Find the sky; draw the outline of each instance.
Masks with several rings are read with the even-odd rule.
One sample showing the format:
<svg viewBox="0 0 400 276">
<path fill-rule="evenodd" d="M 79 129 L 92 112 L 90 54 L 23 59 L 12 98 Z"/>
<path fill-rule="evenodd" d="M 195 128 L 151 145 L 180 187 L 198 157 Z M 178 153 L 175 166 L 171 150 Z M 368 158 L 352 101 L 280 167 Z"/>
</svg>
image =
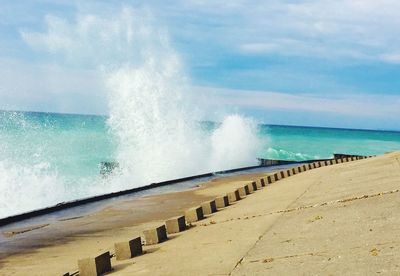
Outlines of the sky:
<svg viewBox="0 0 400 276">
<path fill-rule="evenodd" d="M 97 1 L 31 0 L 12 1 L 0 0 L 0 109 L 92 114 L 108 114 L 107 89 L 98 70 L 121 65 L 125 60 L 137 58 L 136 52 L 145 52 L 154 46 L 153 37 L 162 32 L 181 60 L 191 93 L 210 96 L 209 105 L 217 110 L 222 106 L 255 118 L 260 122 L 274 124 L 400 130 L 400 2 L 396 0 L 335 0 L 205 1 L 197 0 Z M 125 14 L 126 10 L 135 10 L 133 19 Z"/>
</svg>

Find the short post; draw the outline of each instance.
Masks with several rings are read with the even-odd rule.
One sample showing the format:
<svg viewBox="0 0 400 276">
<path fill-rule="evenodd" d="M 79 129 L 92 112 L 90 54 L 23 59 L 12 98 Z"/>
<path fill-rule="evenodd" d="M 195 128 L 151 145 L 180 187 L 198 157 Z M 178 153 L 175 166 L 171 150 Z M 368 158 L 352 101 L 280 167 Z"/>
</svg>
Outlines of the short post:
<svg viewBox="0 0 400 276">
<path fill-rule="evenodd" d="M 234 190 L 236 191 L 230 192 L 227 194 L 229 202 L 229 204 L 233 204 L 232 203 L 237 201 L 241 199 L 240 195 L 238 190 Z"/>
<path fill-rule="evenodd" d="M 217 211 L 217 209 L 216 205 L 215 200 L 210 200 L 212 201 L 203 202 L 201 205 L 201 206 L 203 210 L 203 214 L 205 215 L 209 215 Z"/>
<path fill-rule="evenodd" d="M 256 181 L 256 185 L 257 189 L 262 189 L 263 187 L 263 186 L 261 182 L 261 178 L 257 178 L 259 179 L 256 179 L 255 183 Z"/>
<path fill-rule="evenodd" d="M 146 245 L 158 244 L 168 239 L 165 225 L 163 225 L 156 228 L 143 231 L 143 233 L 145 237 Z"/>
<path fill-rule="evenodd" d="M 217 209 L 219 209 L 229 206 L 229 200 L 227 195 L 223 196 L 221 196 L 216 198 L 215 201 Z"/>
<path fill-rule="evenodd" d="M 118 260 L 122 260 L 129 259 L 133 257 L 141 255 L 143 253 L 142 248 L 141 238 L 137 237 L 129 241 L 116 243 L 114 244 L 116 259 Z"/>
<path fill-rule="evenodd" d="M 185 216 L 176 216 L 178 217 L 174 217 L 167 220 L 165 224 L 166 225 L 167 233 L 170 234 L 178 233 L 185 230 L 186 228 L 186 221 Z"/>
<path fill-rule="evenodd" d="M 254 191 L 258 190 L 257 185 L 255 181 L 252 181 L 251 184 Z"/>
<path fill-rule="evenodd" d="M 240 197 L 241 198 L 245 198 L 248 193 L 248 189 L 247 192 L 245 188 L 246 186 L 242 187 L 239 187 L 238 190 Z"/>
<path fill-rule="evenodd" d="M 255 193 L 254 192 L 254 188 L 252 184 L 252 182 L 247 184 L 246 185 L 249 192 L 249 194 Z"/>
<path fill-rule="evenodd" d="M 110 258 L 111 258 L 109 251 L 106 252 L 96 257 L 92 258 L 87 258 L 79 260 L 78 261 L 79 275 L 82 276 L 96 276 L 101 275 L 112 270 Z"/>
<path fill-rule="evenodd" d="M 190 209 L 185 212 L 185 216 L 186 222 L 190 223 L 195 222 L 204 218 L 203 210 L 201 206 L 197 206 Z"/>
</svg>

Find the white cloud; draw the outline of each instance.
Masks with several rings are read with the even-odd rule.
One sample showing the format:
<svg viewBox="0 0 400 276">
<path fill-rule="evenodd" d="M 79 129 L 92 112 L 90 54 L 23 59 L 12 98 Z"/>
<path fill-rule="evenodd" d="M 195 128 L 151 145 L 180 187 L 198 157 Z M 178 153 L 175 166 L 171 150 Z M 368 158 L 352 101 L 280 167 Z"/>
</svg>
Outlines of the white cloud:
<svg viewBox="0 0 400 276">
<path fill-rule="evenodd" d="M 302 111 L 309 112 L 313 112 L 322 114 L 329 113 L 348 116 L 370 118 L 390 118 L 392 119 L 400 117 L 400 109 L 398 108 L 400 103 L 400 96 L 395 95 L 391 96 L 369 95 L 345 95 L 319 96 L 304 94 L 296 94 L 296 95 L 278 92 L 268 91 L 256 91 L 244 90 L 226 89 L 207 87 L 194 87 L 195 91 L 200 95 L 212 100 L 214 105 L 229 105 L 244 108 L 271 110 Z"/>
<path fill-rule="evenodd" d="M 219 1 L 182 0 L 166 7 L 164 1 L 151 1 L 146 3 L 160 25 L 166 23 L 175 37 L 184 42 L 187 51 L 193 51 L 201 64 L 213 65 L 212 47 L 217 48 L 216 54 L 236 51 L 240 54 L 265 55 L 273 54 L 347 59 L 374 60 L 400 64 L 400 2 L 396 0 L 357 0 L 353 1 L 343 0 L 260 1 Z M 20 30 L 23 40 L 33 48 L 53 53 L 58 66 L 23 64 L 21 68 L 30 68 L 7 71 L 6 65 L 0 66 L 2 83 L 9 84 L 1 91 L 3 99 L 7 96 L 4 91 L 14 90 L 21 85 L 21 91 L 36 91 L 37 96 L 20 93 L 18 98 L 27 105 L 23 98 L 39 101 L 39 95 L 43 100 L 57 90 L 68 101 L 72 101 L 71 92 L 86 97 L 85 91 L 99 91 L 101 86 L 87 68 L 92 68 L 101 61 L 111 62 L 125 60 L 135 60 L 137 51 L 143 51 L 152 43 L 142 39 L 146 34 L 155 30 L 140 23 L 141 18 L 136 14 L 132 17 L 126 9 L 122 14 L 109 13 L 108 6 L 115 12 L 115 5 L 107 2 L 86 4 L 86 2 L 78 4 L 78 14 L 71 20 L 48 14 L 45 19 L 45 31 L 39 33 L 36 28 Z M 377 96 L 360 97 L 337 92 L 343 96 L 337 99 L 330 99 L 301 95 L 297 96 L 273 92 L 233 91 L 221 98 L 221 102 L 242 106 L 325 112 L 335 111 L 344 114 L 359 116 L 381 115 L 390 113 L 400 115 L 397 110 L 398 98 L 383 99 Z M 61 60 L 62 55 L 79 68 L 87 69 L 71 69 L 63 66 Z M 128 28 L 120 29 L 121 25 L 131 25 L 131 20 L 136 20 L 140 27 L 137 31 Z M 83 12 L 79 9 L 83 6 L 89 11 L 94 5 L 96 11 L 101 9 L 101 16 Z M 358 102 L 371 111 L 353 111 Z M 25 81 L 21 82 L 18 76 L 19 71 L 25 75 Z M 243 75 L 252 70 L 242 70 Z M 274 73 L 262 71 L 263 75 Z M 13 81 L 18 82 L 17 86 L 13 87 Z M 72 108 L 60 107 L 63 111 Z M 81 90 L 77 83 L 82 83 Z"/>
<path fill-rule="evenodd" d="M 178 10 L 180 14 L 201 14 L 197 19 L 188 18 L 192 21 L 203 21 L 204 28 L 198 27 L 196 23 L 185 26 L 186 32 L 179 31 L 181 24 L 175 26 L 175 32 L 192 37 L 194 41 L 200 37 L 208 41 L 212 41 L 229 48 L 235 47 L 240 53 L 257 54 L 266 54 L 275 53 L 283 55 L 316 56 L 327 58 L 348 58 L 372 60 L 390 62 L 392 61 L 381 57 L 387 54 L 396 51 L 400 48 L 400 2 L 396 0 L 384 0 L 380 1 L 372 0 L 317 0 L 283 1 L 278 0 L 266 1 L 256 0 L 251 2 L 239 0 L 230 2 L 226 7 L 226 1 L 185 1 L 173 9 L 175 16 Z M 160 12 L 171 19 L 172 15 L 168 9 Z"/>
<path fill-rule="evenodd" d="M 277 44 L 273 43 L 246 43 L 241 45 L 240 46 L 241 50 L 247 53 L 257 54 L 270 53 L 278 50 L 279 48 L 279 46 Z"/>
<path fill-rule="evenodd" d="M 107 114 L 106 95 L 100 76 L 94 70 L 77 69 L 62 67 L 55 65 L 45 64 L 37 65 L 13 59 L 0 59 L 0 109 L 22 110 L 47 111 L 69 113 L 100 114 Z"/>
<path fill-rule="evenodd" d="M 400 53 L 393 53 L 389 54 L 385 54 L 381 55 L 381 59 L 387 62 L 396 64 L 400 64 Z"/>
<path fill-rule="evenodd" d="M 72 19 L 66 19 L 48 14 L 45 19 L 45 27 L 43 31 L 24 30 L 20 31 L 23 40 L 39 53 L 49 53 L 55 65 L 50 65 L 15 64 L 16 70 L 10 70 L 8 79 L 12 81 L 4 80 L 8 93 L 12 90 L 12 83 L 18 79 L 18 71 L 22 72 L 26 71 L 27 81 L 16 89 L 19 97 L 11 97 L 6 101 L 26 109 L 31 109 L 25 106 L 34 106 L 48 110 L 62 112 L 74 112 L 91 113 L 87 110 L 95 110 L 94 113 L 105 112 L 104 106 L 112 92 L 106 93 L 105 83 L 102 78 L 107 79 L 112 72 L 128 67 L 134 70 L 139 70 L 146 65 L 160 68 L 161 59 L 169 61 L 169 67 L 163 69 L 172 71 L 179 70 L 179 60 L 175 53 L 169 46 L 168 38 L 163 31 L 163 28 L 153 28 L 151 16 L 144 10 L 134 10 L 130 8 L 122 8 L 119 12 L 106 17 L 99 14 L 78 14 Z M 90 102 L 94 102 L 92 108 L 86 107 Z M 27 65 L 27 69 L 22 67 Z"/>
<path fill-rule="evenodd" d="M 51 15 L 45 16 L 45 29 L 40 31 L 25 29 L 20 30 L 21 37 L 26 44 L 40 53 L 43 52 L 53 54 L 54 61 L 60 64 L 65 62 L 83 67 L 93 68 L 105 65 L 109 66 L 112 65 L 119 66 L 125 63 L 140 63 L 143 55 L 147 52 L 153 52 L 154 41 L 162 40 L 166 44 L 167 37 L 163 27 L 153 26 L 152 15 L 145 9 L 134 9 L 125 7 L 112 13 L 105 12 L 91 13 L 82 13 L 78 11 L 74 18 L 67 18 Z"/>
</svg>

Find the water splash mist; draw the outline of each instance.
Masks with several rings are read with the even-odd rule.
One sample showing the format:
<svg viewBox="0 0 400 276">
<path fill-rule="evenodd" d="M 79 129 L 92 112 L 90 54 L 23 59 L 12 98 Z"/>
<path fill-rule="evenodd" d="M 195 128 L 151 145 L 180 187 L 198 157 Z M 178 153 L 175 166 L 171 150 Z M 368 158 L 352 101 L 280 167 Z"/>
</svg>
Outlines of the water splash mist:
<svg viewBox="0 0 400 276">
<path fill-rule="evenodd" d="M 145 33 L 140 26 L 142 22 L 137 22 L 138 26 L 132 26 L 128 28 L 133 38 L 131 43 L 140 43 L 148 47 L 138 51 L 139 55 L 135 60 L 126 60 L 118 69 L 107 72 L 107 85 L 109 92 L 110 115 L 109 124 L 111 130 L 118 137 L 119 143 L 118 161 L 121 165 L 123 178 L 127 177 L 135 181 L 135 185 L 142 185 L 147 183 L 212 171 L 251 165 L 255 164 L 259 145 L 256 133 L 256 124 L 250 120 L 237 115 L 230 115 L 223 119 L 218 128 L 205 130 L 200 123 L 210 110 L 203 106 L 199 105 L 188 84 L 186 74 L 178 55 L 171 47 L 166 33 L 157 29 L 147 22 Z M 129 23 L 135 22 L 132 18 Z"/>
<path fill-rule="evenodd" d="M 191 89 L 185 69 L 178 55 L 171 46 L 167 32 L 159 27 L 147 12 L 135 13 L 133 9 L 125 8 L 114 16 L 109 16 L 90 14 L 78 15 L 73 22 L 54 16 L 46 16 L 47 30 L 42 33 L 21 31 L 24 41 L 35 49 L 47 51 L 61 63 L 95 69 L 99 71 L 99 82 L 104 85 L 109 105 L 108 134 L 98 130 L 88 130 L 85 126 L 85 121 L 92 123 L 93 118 L 78 118 L 78 123 L 70 127 L 71 118 L 58 118 L 52 125 L 38 117 L 32 120 L 39 123 L 32 128 L 20 127 L 30 121 L 20 117 L 10 129 L 8 114 L 2 117 L 5 126 L 0 134 L 1 149 L 0 166 L 1 188 L 8 192 L 2 193 L 0 217 L 40 208 L 64 201 L 148 184 L 154 182 L 201 173 L 251 165 L 255 164 L 259 145 L 255 121 L 236 114 L 224 116 L 216 125 L 204 127 L 203 119 L 212 117 L 213 111 L 202 105 Z M 105 180 L 99 176 L 97 165 L 102 158 L 112 158 L 120 163 L 120 170 Z M 95 143 L 110 135 L 115 141 L 115 151 L 111 155 L 106 142 Z M 15 137 L 24 138 L 18 142 Z M 14 126 L 19 130 L 14 133 Z M 49 118 L 50 114 L 42 117 Z M 95 138 L 96 142 L 90 143 Z"/>
</svg>

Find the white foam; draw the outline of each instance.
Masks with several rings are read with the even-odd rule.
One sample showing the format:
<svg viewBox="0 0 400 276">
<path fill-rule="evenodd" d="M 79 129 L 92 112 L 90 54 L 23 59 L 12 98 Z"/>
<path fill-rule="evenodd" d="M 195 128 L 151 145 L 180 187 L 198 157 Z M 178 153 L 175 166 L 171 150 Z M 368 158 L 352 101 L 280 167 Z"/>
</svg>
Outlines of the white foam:
<svg viewBox="0 0 400 276">
<path fill-rule="evenodd" d="M 322 158 L 318 155 L 312 155 L 306 154 L 299 152 L 295 152 L 287 151 L 283 149 L 277 149 L 270 147 L 269 147 L 266 152 L 266 158 L 272 159 L 283 160 L 299 160 L 297 161 L 304 160 L 320 159 Z"/>
<path fill-rule="evenodd" d="M 65 200 L 65 196 L 69 193 L 64 188 L 63 184 L 58 177 L 56 172 L 49 170 L 49 163 L 39 163 L 33 166 L 25 166 L 7 161 L 0 161 L 0 176 L 2 189 L 0 200 L 0 218 L 13 214 L 21 213 L 56 204 Z"/>
<path fill-rule="evenodd" d="M 230 115 L 225 118 L 220 126 L 212 133 L 211 137 L 212 149 L 210 154 L 211 170 L 217 170 L 244 167 L 246 166 L 255 165 L 255 160 L 260 150 L 261 146 L 260 140 L 257 135 L 257 126 L 254 120 L 235 114 L 236 115 Z"/>
<path fill-rule="evenodd" d="M 222 120 L 221 126 L 214 130 L 205 130 L 201 127 L 199 122 L 205 117 L 207 108 L 194 100 L 195 96 L 186 81 L 185 71 L 177 54 L 168 43 L 168 37 L 162 32 L 148 24 L 148 32 L 135 35 L 135 26 L 130 26 L 133 36 L 141 39 L 135 43 L 147 45 L 147 49 L 142 49 L 142 55 L 137 59 L 142 62 L 132 62 L 128 61 L 116 70 L 107 71 L 106 77 L 109 90 L 110 116 L 109 125 L 113 133 L 119 138 L 119 149 L 118 160 L 121 164 L 122 174 L 117 177 L 119 183 L 137 186 L 153 182 L 187 176 L 212 171 L 255 165 L 260 144 L 257 135 L 256 123 L 250 119 L 244 118 L 237 114 L 228 116 Z"/>
</svg>

